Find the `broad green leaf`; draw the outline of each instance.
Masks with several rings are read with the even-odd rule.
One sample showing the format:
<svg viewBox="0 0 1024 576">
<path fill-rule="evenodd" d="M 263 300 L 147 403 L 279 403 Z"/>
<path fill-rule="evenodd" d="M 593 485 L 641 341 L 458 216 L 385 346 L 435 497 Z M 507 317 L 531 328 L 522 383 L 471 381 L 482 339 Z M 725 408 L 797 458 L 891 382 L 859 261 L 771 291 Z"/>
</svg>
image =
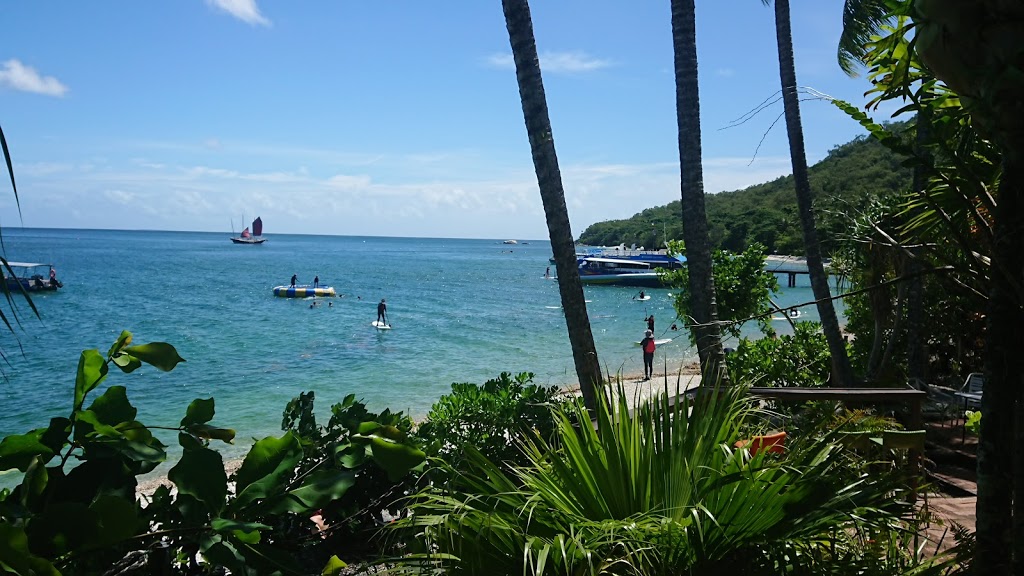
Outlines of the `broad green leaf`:
<svg viewBox="0 0 1024 576">
<path fill-rule="evenodd" d="M 368 435 L 376 431 L 383 426 L 379 423 L 374 421 L 367 421 L 360 423 L 357 429 L 357 434 L 364 435 Z"/>
<path fill-rule="evenodd" d="M 89 507 L 98 517 L 100 528 L 89 542 L 90 547 L 108 547 L 134 536 L 141 526 L 134 500 L 111 495 L 100 495 Z"/>
<path fill-rule="evenodd" d="M 215 427 L 204 424 L 196 424 L 187 427 L 186 431 L 194 436 L 205 439 L 220 440 L 231 445 L 236 435 L 236 430 Z"/>
<path fill-rule="evenodd" d="M 388 474 L 389 480 L 396 481 L 424 461 L 426 457 L 425 453 L 413 447 L 397 443 L 378 437 L 372 437 L 370 446 L 373 458 Z"/>
<path fill-rule="evenodd" d="M 28 547 L 28 537 L 22 528 L 5 523 L 0 523 L 0 571 L 23 575 L 46 576 L 60 576 L 60 572 L 48 561 L 32 554 Z"/>
<path fill-rule="evenodd" d="M 260 530 L 270 530 L 272 527 L 256 522 L 244 522 L 220 518 L 216 518 L 211 523 L 211 527 L 218 532 L 231 534 L 235 538 L 241 542 L 248 544 L 258 544 L 261 539 L 261 535 Z"/>
<path fill-rule="evenodd" d="M 220 453 L 206 448 L 184 451 L 178 463 L 168 471 L 168 479 L 175 484 L 181 493 L 190 495 L 204 503 L 212 514 L 218 514 L 224 508 L 227 491 L 227 478 Z"/>
<path fill-rule="evenodd" d="M 108 357 L 113 357 L 122 351 L 127 346 L 131 343 L 133 336 L 131 332 L 124 330 L 108 351 Z"/>
<path fill-rule="evenodd" d="M 36 456 L 32 460 L 27 469 L 21 485 L 21 504 L 28 509 L 33 509 L 44 493 L 48 484 L 48 472 L 41 456 Z"/>
<path fill-rule="evenodd" d="M 105 360 L 97 350 L 86 350 L 81 353 L 76 375 L 75 392 L 73 411 L 81 410 L 87 394 L 98 386 L 106 376 L 108 369 Z"/>
<path fill-rule="evenodd" d="M 330 558 L 322 571 L 322 576 L 338 576 L 343 573 L 344 569 L 347 568 L 347 564 L 341 560 L 335 555 Z"/>
<path fill-rule="evenodd" d="M 52 558 L 85 548 L 100 528 L 98 515 L 84 504 L 76 502 L 56 502 L 47 507 L 46 511 L 34 518 L 27 528 L 27 533 L 32 544 L 32 549 L 35 553 Z"/>
<path fill-rule="evenodd" d="M 137 358 L 128 354 L 120 353 L 112 358 L 112 362 L 124 373 L 130 373 L 142 366 L 142 362 Z"/>
<path fill-rule="evenodd" d="M 235 574 L 244 575 L 253 573 L 248 568 L 244 559 L 235 548 L 228 543 L 221 540 L 213 543 L 202 551 L 203 556 L 211 563 L 216 566 L 222 566 L 230 570 L 230 574 Z"/>
<path fill-rule="evenodd" d="M 204 424 L 213 419 L 215 413 L 213 397 L 208 399 L 196 399 L 191 402 L 187 409 L 186 414 L 179 425 L 186 427 L 193 424 Z"/>
<path fill-rule="evenodd" d="M 363 445 L 357 445 L 345 444 L 347 445 L 338 446 L 335 451 L 335 456 L 339 464 L 344 467 L 350 469 L 356 469 L 362 466 L 365 462 L 368 456 L 367 451 L 367 447 Z"/>
<path fill-rule="evenodd" d="M 299 488 L 273 498 L 265 504 L 267 512 L 278 514 L 289 512 L 304 514 L 321 508 L 333 501 L 341 498 L 355 483 L 355 472 L 347 470 L 324 470 L 310 474 Z"/>
<path fill-rule="evenodd" d="M 87 442 L 89 438 L 96 439 L 99 437 L 116 438 L 123 437 L 122 433 L 113 426 L 103 423 L 97 414 L 91 410 L 82 410 L 74 414 L 75 420 L 75 441 L 80 444 Z"/>
<path fill-rule="evenodd" d="M 8 470 L 15 468 L 24 473 L 36 456 L 43 458 L 44 463 L 53 457 L 55 453 L 52 449 L 41 442 L 43 431 L 37 430 L 27 434 L 7 436 L 0 443 L 0 471 Z"/>
<path fill-rule="evenodd" d="M 188 433 L 182 432 L 178 434 L 179 445 L 186 450 L 198 450 L 205 447 L 203 443 L 199 441 L 196 437 Z"/>
<path fill-rule="evenodd" d="M 236 475 L 236 505 L 244 506 L 250 502 L 283 492 L 285 482 L 289 479 L 302 455 L 302 448 L 297 437 L 289 432 L 279 438 L 267 437 L 257 442 L 249 451 Z"/>
<path fill-rule="evenodd" d="M 62 417 L 51 418 L 48 428 L 43 431 L 40 441 L 55 453 L 59 452 L 67 445 L 72 429 L 72 423 L 68 418 Z"/>
<path fill-rule="evenodd" d="M 170 371 L 174 369 L 177 364 L 186 361 L 179 356 L 176 350 L 172 345 L 162 342 L 154 342 L 135 346 L 130 346 L 124 349 L 125 352 L 163 371 Z"/>
<path fill-rule="evenodd" d="M 256 522 L 247 522 L 230 519 L 220 518 L 214 518 L 211 522 L 211 527 L 218 532 L 225 533 L 237 530 L 249 531 L 258 530 L 270 530 L 271 526 Z"/>
<path fill-rule="evenodd" d="M 125 386 L 111 386 L 106 392 L 95 400 L 88 410 L 93 412 L 100 422 L 113 426 L 125 422 L 133 421 L 138 411 L 128 402 Z"/>
</svg>

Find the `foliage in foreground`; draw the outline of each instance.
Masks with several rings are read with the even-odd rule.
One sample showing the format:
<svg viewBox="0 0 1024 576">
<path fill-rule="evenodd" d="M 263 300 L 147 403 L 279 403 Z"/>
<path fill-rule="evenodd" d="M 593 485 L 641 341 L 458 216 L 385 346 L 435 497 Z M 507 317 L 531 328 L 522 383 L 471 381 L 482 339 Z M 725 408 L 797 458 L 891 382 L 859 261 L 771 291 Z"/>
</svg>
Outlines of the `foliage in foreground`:
<svg viewBox="0 0 1024 576">
<path fill-rule="evenodd" d="M 432 407 L 425 422 L 418 428 L 417 433 L 429 446 L 431 453 L 440 457 L 458 469 L 465 458 L 467 446 L 488 455 L 491 460 L 510 467 L 528 462 L 515 439 L 535 433 L 546 439 L 551 438 L 556 427 L 550 406 L 558 401 L 560 391 L 557 386 L 546 387 L 533 384 L 533 373 L 521 373 L 515 376 L 504 372 L 480 386 L 472 383 L 453 383 L 451 394 L 441 397 Z"/>
<path fill-rule="evenodd" d="M 575 404 L 556 408 L 557 438 L 550 443 L 536 437 L 522 441 L 531 463 L 509 472 L 478 451 L 467 449 L 467 467 L 459 486 L 431 486 L 410 500 L 412 514 L 398 523 L 395 529 L 420 537 L 420 552 L 403 557 L 403 566 L 410 571 L 444 570 L 452 574 L 662 574 L 858 572 L 863 566 L 864 537 L 897 529 L 909 507 L 900 500 L 900 488 L 887 476 L 850 478 L 847 454 L 826 439 L 807 438 L 788 446 L 784 456 L 731 449 L 746 421 L 758 413 L 740 386 L 701 395 L 692 412 L 686 403 L 671 404 L 666 393 L 639 407 L 632 418 L 618 416 L 628 413 L 627 395 L 621 392 L 616 406 L 599 405 L 596 428 L 572 424 L 589 420 L 587 412 Z"/>
<path fill-rule="evenodd" d="M 794 333 L 773 338 L 763 338 L 756 340 L 742 339 L 734 352 L 726 358 L 731 378 L 736 381 L 749 382 L 756 386 L 775 387 L 797 386 L 818 387 L 826 385 L 829 379 L 831 366 L 829 351 L 819 324 L 812 322 L 796 322 L 794 326 Z"/>
<path fill-rule="evenodd" d="M 40 575 L 105 573 L 136 574 L 209 574 L 228 569 L 234 574 L 278 574 L 307 573 L 294 556 L 318 537 L 311 517 L 315 511 L 340 501 L 363 478 L 373 478 L 377 466 L 391 479 L 401 478 L 425 459 L 393 425 L 395 420 L 367 421 L 368 414 L 356 403 L 349 403 L 348 416 L 362 416 L 343 442 L 334 442 L 337 452 L 311 451 L 296 431 L 256 441 L 230 482 L 220 453 L 210 448 L 210 440 L 233 441 L 235 431 L 210 425 L 214 415 L 214 399 L 193 400 L 177 427 L 150 427 L 138 421 L 124 386 L 110 386 L 86 408 L 86 397 L 104 381 L 112 364 L 128 374 L 146 363 L 167 372 L 183 361 L 173 346 L 161 342 L 132 346 L 132 335 L 125 330 L 104 357 L 98 350 L 83 351 L 77 368 L 71 414 L 53 418 L 47 427 L 4 438 L 0 445 L 0 471 L 16 469 L 24 475 L 18 487 L 0 492 L 0 572 Z M 137 476 L 152 471 L 167 458 L 166 447 L 151 431 L 160 428 L 177 431 L 182 455 L 166 475 L 177 491 L 161 486 L 147 502 L 137 497 Z"/>
</svg>

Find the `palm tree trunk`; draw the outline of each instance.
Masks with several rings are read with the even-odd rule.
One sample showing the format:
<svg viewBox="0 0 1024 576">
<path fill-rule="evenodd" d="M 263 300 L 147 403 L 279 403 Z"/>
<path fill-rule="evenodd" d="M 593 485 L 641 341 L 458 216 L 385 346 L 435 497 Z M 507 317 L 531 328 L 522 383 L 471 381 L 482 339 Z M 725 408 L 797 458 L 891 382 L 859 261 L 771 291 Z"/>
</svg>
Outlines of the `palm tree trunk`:
<svg viewBox="0 0 1024 576">
<path fill-rule="evenodd" d="M 809 276 L 823 330 L 831 353 L 833 374 L 839 386 L 848 387 L 853 385 L 854 381 L 852 370 L 831 297 L 827 276 L 824 271 L 818 236 L 813 213 L 812 200 L 800 117 L 790 21 L 789 0 L 775 0 L 775 16 L 784 107 L 791 154 L 798 207 L 805 247 Z"/>
<path fill-rule="evenodd" d="M 681 177 L 681 200 L 683 233 L 689 278 L 688 295 L 693 316 L 690 326 L 696 342 L 702 370 L 702 382 L 708 384 L 727 383 L 721 328 L 717 321 L 717 310 L 710 243 L 705 210 L 701 153 L 700 111 L 698 83 L 694 0 L 671 0 L 676 89 L 676 101 Z"/>
<path fill-rule="evenodd" d="M 1020 224 L 1024 221 L 1024 166 L 1004 153 L 1004 170 L 1000 184 L 995 221 L 995 238 L 987 323 L 985 385 L 981 405 L 983 415 L 977 451 L 977 552 L 975 558 L 975 574 L 1004 575 L 1019 573 L 1014 569 L 1024 558 L 1019 548 L 1024 542 L 1020 524 L 1024 514 L 1024 472 L 1021 468 L 1024 462 L 1017 444 L 1022 431 L 1021 396 L 1024 391 L 1020 348 L 1022 324 L 1021 304 L 1016 289 L 1023 268 L 1024 234 Z"/>
<path fill-rule="evenodd" d="M 592 411 L 597 407 L 597 391 L 603 384 L 602 375 L 585 303 L 582 285 L 577 268 L 575 250 L 553 138 L 536 46 L 528 0 L 503 0 L 502 4 L 514 59 L 522 107 L 556 266 L 560 295 L 577 374 L 586 406 Z"/>
<path fill-rule="evenodd" d="M 927 361 L 925 344 L 922 340 L 925 332 L 923 328 L 925 323 L 923 302 L 924 294 L 923 278 L 918 273 L 923 267 L 918 259 L 919 249 L 910 248 L 911 257 L 906 259 L 905 273 L 911 276 L 907 292 L 906 330 L 907 342 L 907 354 L 906 358 L 908 380 L 927 384 L 925 376 Z M 930 115 L 926 107 L 917 112 L 915 146 L 918 154 L 927 154 L 925 145 L 928 136 Z M 921 194 L 926 185 L 924 171 L 920 166 L 915 166 L 913 173 L 913 194 Z"/>
</svg>

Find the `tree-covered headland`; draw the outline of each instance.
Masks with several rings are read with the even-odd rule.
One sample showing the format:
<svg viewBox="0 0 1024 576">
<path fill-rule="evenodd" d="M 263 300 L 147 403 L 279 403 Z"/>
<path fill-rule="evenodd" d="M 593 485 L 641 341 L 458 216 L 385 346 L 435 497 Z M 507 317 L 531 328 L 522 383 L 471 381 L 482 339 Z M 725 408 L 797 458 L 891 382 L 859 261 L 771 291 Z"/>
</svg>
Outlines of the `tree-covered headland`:
<svg viewBox="0 0 1024 576">
<path fill-rule="evenodd" d="M 867 135 L 833 148 L 824 159 L 810 167 L 810 180 L 824 251 L 830 254 L 835 247 L 835 238 L 845 234 L 848 216 L 864 209 L 874 197 L 889 197 L 910 188 L 913 170 L 905 165 L 906 159 Z M 803 246 L 793 188 L 793 176 L 789 175 L 741 190 L 707 194 L 706 206 L 710 240 L 714 248 L 740 253 L 755 242 L 762 244 L 769 254 L 803 255 Z M 579 243 L 590 245 L 636 245 L 651 248 L 664 247 L 664 241 L 682 238 L 681 201 L 674 201 L 666 205 L 649 208 L 626 219 L 598 222 L 590 225 L 579 236 Z M 905 122 L 890 124 L 890 129 L 897 132 L 905 129 Z"/>
</svg>

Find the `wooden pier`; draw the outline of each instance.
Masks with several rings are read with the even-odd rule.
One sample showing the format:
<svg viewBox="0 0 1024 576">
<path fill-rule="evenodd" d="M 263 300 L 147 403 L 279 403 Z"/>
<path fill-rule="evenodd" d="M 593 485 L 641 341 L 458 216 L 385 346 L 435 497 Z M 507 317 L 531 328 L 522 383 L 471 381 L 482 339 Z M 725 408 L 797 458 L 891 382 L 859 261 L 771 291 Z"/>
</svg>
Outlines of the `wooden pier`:
<svg viewBox="0 0 1024 576">
<path fill-rule="evenodd" d="M 796 286 L 796 277 L 800 274 L 809 274 L 806 258 L 802 257 L 770 255 L 766 257 L 765 266 L 766 270 L 776 274 L 785 274 L 787 277 L 787 287 L 791 288 Z M 826 260 L 825 265 L 826 274 L 830 273 L 830 264 Z"/>
</svg>

